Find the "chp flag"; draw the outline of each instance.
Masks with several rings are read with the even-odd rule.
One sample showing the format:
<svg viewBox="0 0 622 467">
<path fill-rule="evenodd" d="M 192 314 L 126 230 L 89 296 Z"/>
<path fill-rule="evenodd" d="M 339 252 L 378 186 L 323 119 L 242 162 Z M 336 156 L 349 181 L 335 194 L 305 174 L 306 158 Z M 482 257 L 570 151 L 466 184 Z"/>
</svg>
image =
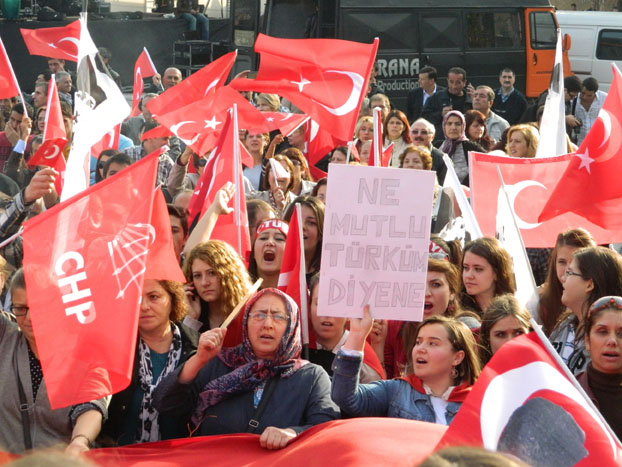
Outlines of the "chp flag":
<svg viewBox="0 0 622 467">
<path fill-rule="evenodd" d="M 25 223 L 23 236 L 25 277 L 33 331 L 36 341 L 51 408 L 55 409 L 95 399 L 118 392 L 130 384 L 138 322 L 139 305 L 145 271 L 152 252 L 173 251 L 157 245 L 161 242 L 170 241 L 170 226 L 156 225 L 152 215 L 155 193 L 154 189 L 158 157 L 157 152 L 146 157 L 120 173 L 97 184 L 68 201 L 57 205 Z M 180 276 L 179 266 L 175 269 L 175 258 L 164 255 L 158 259 L 170 272 L 167 277 L 157 278 L 177 280 Z"/>
</svg>

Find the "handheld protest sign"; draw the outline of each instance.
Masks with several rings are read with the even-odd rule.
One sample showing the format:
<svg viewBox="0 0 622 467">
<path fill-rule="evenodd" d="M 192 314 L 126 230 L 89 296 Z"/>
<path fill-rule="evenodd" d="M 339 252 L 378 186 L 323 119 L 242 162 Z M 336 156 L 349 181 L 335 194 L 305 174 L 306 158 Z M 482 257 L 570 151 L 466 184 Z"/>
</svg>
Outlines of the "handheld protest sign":
<svg viewBox="0 0 622 467">
<path fill-rule="evenodd" d="M 434 183 L 434 171 L 339 165 L 333 165 L 329 175 L 322 250 L 322 270 L 319 293 L 318 314 L 325 316 L 360 317 L 364 306 L 369 304 L 374 317 L 398 320 L 421 321 L 423 314 Z"/>
<path fill-rule="evenodd" d="M 220 327 L 223 328 L 227 328 L 230 323 L 234 320 L 248 300 L 255 294 L 261 285 L 264 279 L 259 278 L 253 285 L 242 299 L 223 322 Z"/>
</svg>

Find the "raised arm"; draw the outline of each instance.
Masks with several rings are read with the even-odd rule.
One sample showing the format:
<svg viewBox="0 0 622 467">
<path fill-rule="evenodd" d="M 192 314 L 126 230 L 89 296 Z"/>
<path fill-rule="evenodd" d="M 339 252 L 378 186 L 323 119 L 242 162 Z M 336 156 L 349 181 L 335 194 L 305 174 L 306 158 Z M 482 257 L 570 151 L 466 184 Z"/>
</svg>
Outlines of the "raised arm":
<svg viewBox="0 0 622 467">
<path fill-rule="evenodd" d="M 208 241 L 219 216 L 229 214 L 233 212 L 233 208 L 228 207 L 228 204 L 235 194 L 235 185 L 228 181 L 217 193 L 213 202 L 192 231 L 186 242 L 184 249 L 185 255 L 189 255 L 190 251 L 198 244 Z"/>
</svg>

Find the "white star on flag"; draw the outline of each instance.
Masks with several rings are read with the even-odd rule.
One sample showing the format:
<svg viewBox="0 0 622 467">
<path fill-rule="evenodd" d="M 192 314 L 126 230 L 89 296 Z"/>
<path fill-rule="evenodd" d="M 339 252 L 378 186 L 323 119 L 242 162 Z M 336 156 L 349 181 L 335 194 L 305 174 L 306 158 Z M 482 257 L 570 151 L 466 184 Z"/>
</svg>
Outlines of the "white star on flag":
<svg viewBox="0 0 622 467">
<path fill-rule="evenodd" d="M 302 92 L 305 85 L 310 84 L 311 82 L 307 80 L 301 75 L 300 76 L 300 80 L 299 82 L 291 81 L 292 84 L 297 84 L 298 86 L 299 92 Z"/>
<path fill-rule="evenodd" d="M 596 160 L 594 159 L 589 157 L 589 151 L 587 147 L 584 154 L 575 153 L 574 156 L 578 157 L 581 161 L 581 163 L 578 169 L 585 168 L 589 174 L 591 174 L 590 165 L 592 163 Z"/>
<path fill-rule="evenodd" d="M 52 48 L 57 48 L 57 46 L 53 43 L 49 42 L 51 43 L 48 43 L 48 47 L 49 46 Z"/>
<path fill-rule="evenodd" d="M 210 128 L 214 130 L 216 129 L 216 126 L 222 123 L 216 120 L 215 116 L 214 116 L 209 120 L 205 120 L 205 129 Z"/>
<path fill-rule="evenodd" d="M 266 120 L 270 122 L 273 122 L 274 120 L 274 118 L 272 117 L 268 117 Z"/>
</svg>

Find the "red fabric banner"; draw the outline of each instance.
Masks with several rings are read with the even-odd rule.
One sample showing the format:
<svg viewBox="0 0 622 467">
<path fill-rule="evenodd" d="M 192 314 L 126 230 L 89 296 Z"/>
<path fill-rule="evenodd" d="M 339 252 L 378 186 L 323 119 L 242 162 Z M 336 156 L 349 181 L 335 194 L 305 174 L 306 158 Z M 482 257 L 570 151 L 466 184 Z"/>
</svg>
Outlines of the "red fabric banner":
<svg viewBox="0 0 622 467">
<path fill-rule="evenodd" d="M 619 466 L 622 460 L 620 447 L 604 426 L 598 413 L 588 405 L 587 399 L 576 388 L 534 332 L 509 341 L 498 350 L 486 366 L 438 446 L 474 445 L 514 454 L 531 465 Z"/>
<path fill-rule="evenodd" d="M 553 247 L 559 233 L 572 228 L 582 227 L 588 230 L 599 245 L 619 241 L 622 237 L 622 229 L 614 230 L 606 230 L 592 223 L 575 213 L 569 212 L 543 223 L 538 223 L 537 214 L 546 203 L 547 193 L 551 193 L 574 156 L 568 155 L 546 158 L 529 159 L 490 155 L 470 152 L 471 182 L 471 196 L 473 209 L 483 234 L 489 236 L 495 236 L 498 192 L 501 185 L 496 169 L 498 165 L 509 194 L 525 246 L 529 248 L 545 248 Z"/>
<path fill-rule="evenodd" d="M 138 105 L 144 89 L 144 85 L 143 78 L 148 78 L 154 76 L 157 72 L 146 48 L 144 48 L 137 60 L 135 64 L 134 73 L 132 109 L 130 116 L 137 116 L 140 112 Z"/>
<path fill-rule="evenodd" d="M 11 98 L 20 94 L 18 84 L 4 45 L 0 38 L 0 99 L 6 99 Z"/>
<path fill-rule="evenodd" d="M 622 211 L 620 200 L 622 196 L 622 186 L 617 178 L 622 171 L 622 74 L 613 63 L 613 79 L 608 94 L 596 120 L 572 159 L 547 201 L 538 218 L 540 222 L 547 220 L 568 212 L 573 212 L 604 228 L 622 230 Z"/>
<path fill-rule="evenodd" d="M 26 222 L 23 236 L 25 277 L 32 323 L 51 407 L 58 408 L 95 399 L 124 389 L 130 382 L 136 341 L 139 307 L 147 254 L 158 235 L 152 225 L 152 209 L 158 154 L 154 153 L 126 169 Z"/>
<path fill-rule="evenodd" d="M 26 29 L 20 28 L 24 40 L 30 54 L 78 62 L 78 46 L 80 39 L 80 34 L 81 28 L 79 19 L 73 22 L 63 27 L 58 27 L 31 29 Z"/>
<path fill-rule="evenodd" d="M 261 448 L 259 444 L 259 435 L 247 434 L 190 438 L 129 446 L 120 448 L 96 449 L 89 451 L 86 456 L 103 467 L 135 467 L 149 463 L 153 465 L 195 466 L 209 457 L 209 463 L 221 467 L 254 467 L 329 466 L 378 466 L 385 465 L 410 467 L 419 463 L 428 455 L 446 430 L 446 426 L 410 420 L 378 417 L 331 421 L 308 429 L 283 449 L 274 451 Z"/>
<path fill-rule="evenodd" d="M 377 38 L 372 44 L 367 44 L 335 39 L 281 39 L 259 34 L 255 44 L 255 51 L 261 55 L 259 70 L 256 79 L 235 79 L 229 85 L 239 90 L 252 90 L 277 94 L 285 97 L 333 135 L 341 140 L 348 141 L 352 138 L 361 102 L 366 93 L 370 74 L 378 46 Z"/>
</svg>

